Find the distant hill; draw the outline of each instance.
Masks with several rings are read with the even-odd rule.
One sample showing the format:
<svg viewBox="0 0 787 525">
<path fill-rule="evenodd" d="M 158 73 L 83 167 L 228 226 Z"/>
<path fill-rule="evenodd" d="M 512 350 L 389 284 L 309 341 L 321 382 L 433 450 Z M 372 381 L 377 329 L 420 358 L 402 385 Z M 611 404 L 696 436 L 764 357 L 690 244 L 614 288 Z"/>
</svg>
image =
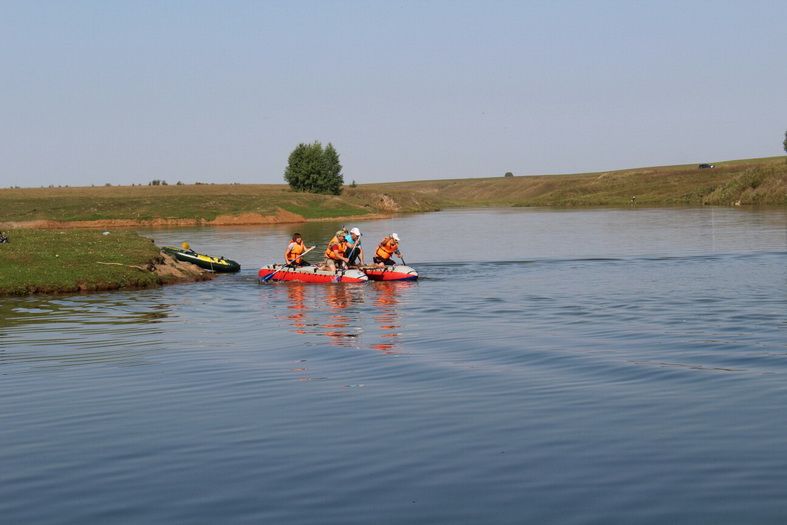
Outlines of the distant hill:
<svg viewBox="0 0 787 525">
<path fill-rule="evenodd" d="M 624 206 L 633 203 L 653 206 L 674 205 L 787 205 L 787 157 L 772 157 L 712 163 L 714 167 L 701 169 L 698 164 L 640 168 L 591 173 L 541 176 L 525 176 L 424 181 L 363 185 L 363 190 L 375 193 L 404 193 L 417 201 L 420 195 L 439 207 L 498 206 Z"/>
</svg>

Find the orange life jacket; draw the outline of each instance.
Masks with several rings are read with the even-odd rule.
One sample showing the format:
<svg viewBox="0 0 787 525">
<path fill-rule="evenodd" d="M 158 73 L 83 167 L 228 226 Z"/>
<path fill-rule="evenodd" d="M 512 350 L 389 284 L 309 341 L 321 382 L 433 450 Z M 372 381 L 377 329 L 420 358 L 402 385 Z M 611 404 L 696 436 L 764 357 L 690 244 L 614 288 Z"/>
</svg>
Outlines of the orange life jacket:
<svg viewBox="0 0 787 525">
<path fill-rule="evenodd" d="M 325 252 L 325 256 L 331 259 L 338 260 L 343 260 L 338 256 L 344 257 L 344 253 L 348 246 L 346 240 L 342 239 L 338 239 L 335 235 L 329 242 L 327 248 Z M 335 253 L 338 252 L 339 256 Z"/>
<path fill-rule="evenodd" d="M 385 259 L 390 259 L 394 253 L 398 252 L 398 243 L 391 237 L 386 237 L 379 245 L 376 251 L 376 256 Z"/>
<path fill-rule="evenodd" d="M 300 255 L 305 251 L 305 247 L 302 239 L 298 242 L 294 241 L 290 243 L 285 253 L 285 259 L 287 263 L 295 262 L 300 263 L 301 259 Z"/>
</svg>

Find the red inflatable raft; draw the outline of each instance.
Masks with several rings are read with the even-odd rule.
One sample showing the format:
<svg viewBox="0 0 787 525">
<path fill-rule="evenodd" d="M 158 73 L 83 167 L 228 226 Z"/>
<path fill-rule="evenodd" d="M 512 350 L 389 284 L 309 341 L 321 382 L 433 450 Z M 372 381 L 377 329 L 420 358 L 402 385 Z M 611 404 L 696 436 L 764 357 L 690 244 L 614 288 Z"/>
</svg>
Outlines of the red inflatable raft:
<svg viewBox="0 0 787 525">
<path fill-rule="evenodd" d="M 402 265 L 380 267 L 376 266 L 366 266 L 358 268 L 365 273 L 371 281 L 413 281 L 418 279 L 418 274 L 412 267 Z"/>
<path fill-rule="evenodd" d="M 280 264 L 276 264 L 263 267 L 259 270 L 258 275 L 262 283 L 270 281 L 297 281 L 311 283 L 357 283 L 366 282 L 369 278 L 366 274 L 358 270 L 353 269 L 345 270 L 340 270 L 333 272 L 326 270 L 322 270 L 315 266 L 295 267 L 291 267 Z"/>
</svg>

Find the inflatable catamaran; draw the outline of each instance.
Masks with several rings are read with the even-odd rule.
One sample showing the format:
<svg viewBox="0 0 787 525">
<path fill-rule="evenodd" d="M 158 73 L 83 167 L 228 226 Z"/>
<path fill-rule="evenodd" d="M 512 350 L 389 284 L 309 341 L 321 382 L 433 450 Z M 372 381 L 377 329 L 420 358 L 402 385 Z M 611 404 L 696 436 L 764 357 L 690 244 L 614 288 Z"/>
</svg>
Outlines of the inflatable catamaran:
<svg viewBox="0 0 787 525">
<path fill-rule="evenodd" d="M 359 267 L 359 270 L 365 273 L 370 280 L 377 281 L 414 281 L 418 279 L 418 273 L 412 267 L 404 265 L 395 265 L 382 267 L 376 266 L 369 266 Z"/>
<path fill-rule="evenodd" d="M 272 281 L 295 281 L 311 283 L 336 283 L 340 282 L 349 283 L 358 283 L 365 282 L 369 279 L 363 272 L 353 269 L 332 271 L 328 270 L 323 270 L 316 266 L 290 266 L 282 264 L 274 264 L 260 268 L 258 274 L 261 283 Z"/>
<path fill-rule="evenodd" d="M 296 281 L 312 283 L 358 283 L 370 280 L 377 281 L 412 281 L 417 280 L 418 274 L 413 268 L 403 265 L 387 266 L 383 267 L 375 266 L 364 266 L 353 269 L 331 271 L 321 269 L 316 266 L 288 266 L 281 263 L 262 267 L 258 273 L 261 284 L 271 281 Z"/>
</svg>

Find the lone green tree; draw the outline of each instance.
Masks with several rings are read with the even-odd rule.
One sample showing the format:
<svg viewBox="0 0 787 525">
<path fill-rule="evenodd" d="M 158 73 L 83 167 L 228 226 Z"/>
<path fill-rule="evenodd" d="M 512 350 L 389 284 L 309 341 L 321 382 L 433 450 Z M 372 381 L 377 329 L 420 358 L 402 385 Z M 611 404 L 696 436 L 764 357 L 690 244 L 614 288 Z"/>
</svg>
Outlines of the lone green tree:
<svg viewBox="0 0 787 525">
<path fill-rule="evenodd" d="M 783 142 L 783 146 L 786 153 L 787 153 L 787 131 L 785 131 L 785 138 Z"/>
<path fill-rule="evenodd" d="M 290 154 L 287 167 L 284 174 L 284 179 L 294 191 L 339 195 L 342 190 L 343 182 L 342 167 L 339 161 L 339 156 L 331 142 L 323 149 L 321 142 L 316 141 L 310 144 L 300 143 Z"/>
</svg>

